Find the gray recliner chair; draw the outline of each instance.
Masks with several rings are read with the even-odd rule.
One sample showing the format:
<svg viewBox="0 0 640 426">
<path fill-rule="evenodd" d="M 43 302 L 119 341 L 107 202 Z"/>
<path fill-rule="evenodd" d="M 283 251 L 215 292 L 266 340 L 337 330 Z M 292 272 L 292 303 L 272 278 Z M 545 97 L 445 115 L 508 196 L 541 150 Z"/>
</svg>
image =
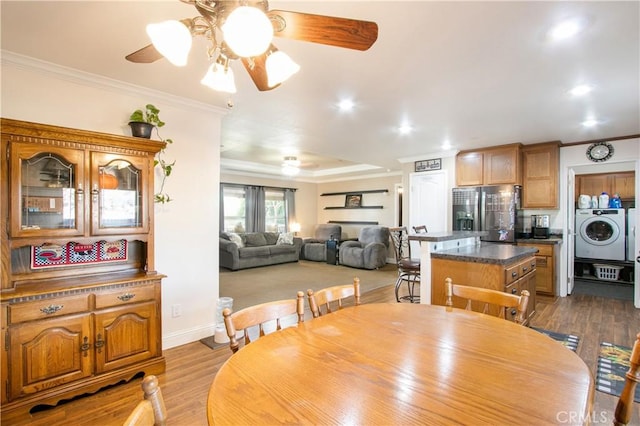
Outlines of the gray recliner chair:
<svg viewBox="0 0 640 426">
<path fill-rule="evenodd" d="M 341 265 L 364 269 L 376 269 L 385 266 L 388 252 L 390 235 L 388 227 L 377 226 L 362 227 L 357 241 L 346 241 L 341 244 L 339 250 L 339 261 Z"/>
<path fill-rule="evenodd" d="M 303 239 L 303 245 L 301 251 L 301 259 L 316 261 L 327 261 L 326 242 L 332 238 L 339 242 L 342 234 L 342 229 L 340 225 L 332 224 L 320 224 L 316 226 L 313 237 Z"/>
</svg>

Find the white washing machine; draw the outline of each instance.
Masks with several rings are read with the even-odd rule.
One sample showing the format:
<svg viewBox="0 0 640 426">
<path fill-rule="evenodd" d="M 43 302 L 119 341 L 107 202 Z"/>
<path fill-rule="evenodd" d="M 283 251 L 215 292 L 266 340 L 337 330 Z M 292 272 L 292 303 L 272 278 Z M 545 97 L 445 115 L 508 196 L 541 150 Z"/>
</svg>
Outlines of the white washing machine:
<svg viewBox="0 0 640 426">
<path fill-rule="evenodd" d="M 624 209 L 578 209 L 576 212 L 576 223 L 575 230 L 576 234 L 575 243 L 575 256 L 581 258 L 612 260 L 625 260 L 626 254 L 625 239 L 626 241 L 626 229 L 625 225 L 626 219 Z"/>
</svg>

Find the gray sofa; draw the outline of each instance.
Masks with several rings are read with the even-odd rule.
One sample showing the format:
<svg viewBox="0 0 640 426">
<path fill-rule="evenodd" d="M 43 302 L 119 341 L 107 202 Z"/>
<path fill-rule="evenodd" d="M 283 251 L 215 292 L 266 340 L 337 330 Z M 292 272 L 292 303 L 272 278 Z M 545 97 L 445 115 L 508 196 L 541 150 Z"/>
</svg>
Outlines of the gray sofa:
<svg viewBox="0 0 640 426">
<path fill-rule="evenodd" d="M 342 265 L 364 269 L 376 269 L 386 265 L 386 261 L 390 235 L 388 227 L 376 226 L 362 227 L 357 241 L 345 241 L 341 243 L 339 250 L 339 263 Z"/>
<path fill-rule="evenodd" d="M 338 243 L 341 239 L 342 233 L 342 229 L 340 225 L 332 224 L 318 224 L 314 231 L 314 237 L 304 238 L 300 258 L 302 259 L 314 261 L 327 261 L 326 242 L 333 237 Z"/>
<path fill-rule="evenodd" d="M 221 233 L 219 240 L 219 252 L 220 266 L 234 271 L 249 268 L 298 261 L 303 240 L 290 234 L 284 234 L 269 232 L 257 232 L 255 233 Z"/>
</svg>

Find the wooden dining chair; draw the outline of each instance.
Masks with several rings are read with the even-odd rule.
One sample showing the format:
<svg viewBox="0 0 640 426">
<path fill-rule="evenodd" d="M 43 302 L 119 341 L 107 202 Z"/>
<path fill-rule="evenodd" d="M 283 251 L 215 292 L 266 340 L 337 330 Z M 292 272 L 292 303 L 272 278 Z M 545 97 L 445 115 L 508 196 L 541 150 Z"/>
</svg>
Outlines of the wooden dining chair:
<svg viewBox="0 0 640 426">
<path fill-rule="evenodd" d="M 244 343 L 245 345 L 256 339 L 265 335 L 265 324 L 275 322 L 276 326 L 276 331 L 282 328 L 281 320 L 285 317 L 297 314 L 297 323 L 304 322 L 304 292 L 298 291 L 296 299 L 291 299 L 268 302 L 248 307 L 233 313 L 229 308 L 225 308 L 222 312 L 225 326 L 230 342 L 230 348 L 234 354 L 238 351 L 240 342 L 237 339 L 237 331 L 240 330 L 244 332 Z M 255 339 L 250 339 L 250 331 L 256 328 L 260 331 Z"/>
<path fill-rule="evenodd" d="M 140 401 L 136 407 L 131 413 L 124 423 L 124 426 L 165 426 L 167 418 L 167 412 L 159 385 L 157 377 L 153 375 L 148 375 L 143 378 L 141 386 L 144 393 L 144 400 Z"/>
<path fill-rule="evenodd" d="M 632 409 L 636 387 L 640 381 L 640 333 L 638 333 L 630 357 L 630 366 L 625 376 L 625 383 L 617 404 L 614 415 L 614 426 L 620 426 L 629 424 L 632 414 Z"/>
<path fill-rule="evenodd" d="M 499 307 L 499 318 L 506 318 L 506 313 L 507 309 L 515 309 L 515 316 L 514 321 L 519 324 L 523 324 L 526 317 L 526 311 L 530 294 L 528 290 L 522 290 L 520 296 L 495 290 L 477 287 L 467 286 L 453 283 L 450 277 L 445 279 L 446 293 L 446 305 L 453 307 L 453 295 L 467 300 L 465 310 L 471 310 L 472 302 L 476 301 L 484 304 L 482 309 L 482 313 L 489 314 L 489 307 L 492 305 Z"/>
<path fill-rule="evenodd" d="M 360 305 L 360 281 L 358 277 L 354 277 L 353 284 L 342 285 L 334 286 L 322 289 L 315 292 L 311 289 L 307 290 L 308 301 L 313 318 L 316 318 L 325 314 L 330 313 L 335 309 L 341 309 L 345 298 L 353 297 L 355 306 Z"/>
</svg>

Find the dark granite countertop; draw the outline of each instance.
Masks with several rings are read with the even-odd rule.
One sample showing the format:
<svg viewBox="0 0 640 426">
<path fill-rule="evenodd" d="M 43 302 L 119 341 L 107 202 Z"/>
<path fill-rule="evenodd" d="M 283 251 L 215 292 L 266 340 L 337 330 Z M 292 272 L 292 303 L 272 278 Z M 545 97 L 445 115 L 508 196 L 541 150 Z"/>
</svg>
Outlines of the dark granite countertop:
<svg viewBox="0 0 640 426">
<path fill-rule="evenodd" d="M 558 245 L 563 243 L 563 239 L 560 237 L 551 237 L 547 239 L 522 238 L 517 239 L 517 243 L 540 244 L 546 244 L 551 245 L 558 244 Z"/>
<path fill-rule="evenodd" d="M 411 234 L 408 236 L 409 240 L 421 241 L 436 242 L 453 240 L 467 238 L 473 238 L 482 236 L 487 235 L 487 232 L 469 231 L 453 231 L 451 232 L 433 232 L 421 234 Z"/>
<path fill-rule="evenodd" d="M 532 247 L 520 247 L 511 244 L 487 243 L 483 243 L 478 246 L 468 246 L 442 251 L 430 253 L 432 258 L 451 260 L 465 262 L 486 263 L 506 265 L 519 261 L 535 254 L 538 250 Z"/>
</svg>

